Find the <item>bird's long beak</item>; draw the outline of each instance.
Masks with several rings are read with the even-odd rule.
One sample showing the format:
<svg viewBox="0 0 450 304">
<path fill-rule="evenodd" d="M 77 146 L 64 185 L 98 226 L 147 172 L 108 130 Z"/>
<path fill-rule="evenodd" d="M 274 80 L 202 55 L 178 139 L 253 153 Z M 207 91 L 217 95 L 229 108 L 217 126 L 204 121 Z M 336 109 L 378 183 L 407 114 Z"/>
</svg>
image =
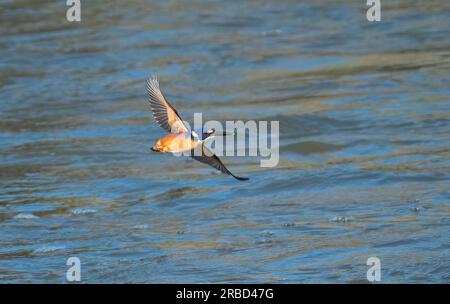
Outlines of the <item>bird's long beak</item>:
<svg viewBox="0 0 450 304">
<path fill-rule="evenodd" d="M 223 132 L 222 136 L 229 136 L 234 135 L 234 131 L 233 133 L 229 132 Z"/>
</svg>

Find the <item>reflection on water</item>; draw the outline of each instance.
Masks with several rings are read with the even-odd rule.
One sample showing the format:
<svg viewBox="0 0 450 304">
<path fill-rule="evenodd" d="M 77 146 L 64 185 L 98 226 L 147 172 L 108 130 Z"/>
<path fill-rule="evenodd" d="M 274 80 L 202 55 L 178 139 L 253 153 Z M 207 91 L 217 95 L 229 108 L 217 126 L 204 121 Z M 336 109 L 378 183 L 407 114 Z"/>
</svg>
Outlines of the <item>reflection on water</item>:
<svg viewBox="0 0 450 304">
<path fill-rule="evenodd" d="M 82 22 L 77 24 L 65 22 L 65 6 L 58 1 L 0 1 L 0 157 L 0 282 L 65 282 L 66 258 L 77 255 L 82 261 L 82 281 L 90 282 L 366 282 L 366 259 L 374 255 L 381 259 L 383 282 L 449 282 L 450 238 L 450 145 L 450 4 L 440 1 L 383 3 L 381 23 L 366 22 L 364 1 L 305 1 L 285 1 L 275 4 L 248 1 L 244 3 L 163 1 L 157 4 L 126 1 L 82 3 Z M 164 132 L 151 119 L 145 95 L 144 79 L 152 73 L 158 73 L 164 89 L 186 120 L 195 112 L 203 112 L 204 119 L 280 120 L 281 159 L 277 168 L 259 168 L 259 159 L 224 159 L 232 171 L 252 178 L 245 184 L 214 173 L 211 167 L 147 151 Z"/>
</svg>

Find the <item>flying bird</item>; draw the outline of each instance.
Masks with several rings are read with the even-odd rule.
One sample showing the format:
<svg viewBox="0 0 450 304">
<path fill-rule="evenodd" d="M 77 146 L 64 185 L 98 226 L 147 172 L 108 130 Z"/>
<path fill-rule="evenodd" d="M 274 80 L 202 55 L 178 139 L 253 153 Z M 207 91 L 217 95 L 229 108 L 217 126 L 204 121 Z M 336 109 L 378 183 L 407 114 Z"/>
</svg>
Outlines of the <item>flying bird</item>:
<svg viewBox="0 0 450 304">
<path fill-rule="evenodd" d="M 152 112 L 157 123 L 164 129 L 170 133 L 162 138 L 158 139 L 155 145 L 150 149 L 155 152 L 172 153 L 179 153 L 188 152 L 192 158 L 198 161 L 209 165 L 222 172 L 232 176 L 241 182 L 249 178 L 237 176 L 230 172 L 218 157 L 204 145 L 206 140 L 216 135 L 227 135 L 226 133 L 221 134 L 217 134 L 214 129 L 209 130 L 189 131 L 178 113 L 165 97 L 160 89 L 158 81 L 156 77 L 150 77 L 147 81 L 146 87 Z"/>
</svg>

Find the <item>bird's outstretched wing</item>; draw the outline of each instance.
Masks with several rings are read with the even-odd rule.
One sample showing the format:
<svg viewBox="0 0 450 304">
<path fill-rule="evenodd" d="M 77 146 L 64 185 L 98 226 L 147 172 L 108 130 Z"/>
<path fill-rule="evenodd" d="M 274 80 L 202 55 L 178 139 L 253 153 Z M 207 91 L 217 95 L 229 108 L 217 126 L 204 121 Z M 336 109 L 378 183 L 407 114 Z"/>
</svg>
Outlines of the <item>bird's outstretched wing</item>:
<svg viewBox="0 0 450 304">
<path fill-rule="evenodd" d="M 238 180 L 247 180 L 250 178 L 236 176 L 228 170 L 219 158 L 212 152 L 206 147 L 202 144 L 201 143 L 202 149 L 202 153 L 198 156 L 194 154 L 194 150 L 191 151 L 191 157 L 196 160 L 203 163 L 207 164 L 222 172 L 232 176 Z"/>
<path fill-rule="evenodd" d="M 175 133 L 184 132 L 188 131 L 181 118 L 175 109 L 168 101 L 164 96 L 159 87 L 159 83 L 156 77 L 151 77 L 147 80 L 146 89 L 149 97 L 149 101 L 153 115 L 158 124 L 163 128 L 169 132 Z"/>
</svg>

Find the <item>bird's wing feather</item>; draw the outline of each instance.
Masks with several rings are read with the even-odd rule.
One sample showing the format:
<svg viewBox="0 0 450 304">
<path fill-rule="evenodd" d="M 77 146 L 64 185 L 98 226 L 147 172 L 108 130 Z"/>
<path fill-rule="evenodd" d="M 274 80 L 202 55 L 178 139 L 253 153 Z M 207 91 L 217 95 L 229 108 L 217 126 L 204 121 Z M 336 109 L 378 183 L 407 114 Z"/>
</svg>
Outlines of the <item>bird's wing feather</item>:
<svg viewBox="0 0 450 304">
<path fill-rule="evenodd" d="M 240 180 L 248 180 L 248 178 L 235 176 L 234 174 L 230 172 L 218 157 L 212 152 L 202 144 L 202 151 L 201 155 L 198 156 L 194 154 L 194 150 L 192 150 L 192 152 L 191 157 L 198 161 L 209 165 L 222 172 L 232 176 L 237 179 Z"/>
<path fill-rule="evenodd" d="M 159 83 L 156 77 L 150 77 L 147 81 L 146 89 L 149 97 L 149 101 L 153 115 L 158 124 L 163 128 L 169 132 L 175 133 L 184 132 L 188 131 L 181 118 L 173 106 L 170 104 L 161 91 L 159 87 Z"/>
</svg>

